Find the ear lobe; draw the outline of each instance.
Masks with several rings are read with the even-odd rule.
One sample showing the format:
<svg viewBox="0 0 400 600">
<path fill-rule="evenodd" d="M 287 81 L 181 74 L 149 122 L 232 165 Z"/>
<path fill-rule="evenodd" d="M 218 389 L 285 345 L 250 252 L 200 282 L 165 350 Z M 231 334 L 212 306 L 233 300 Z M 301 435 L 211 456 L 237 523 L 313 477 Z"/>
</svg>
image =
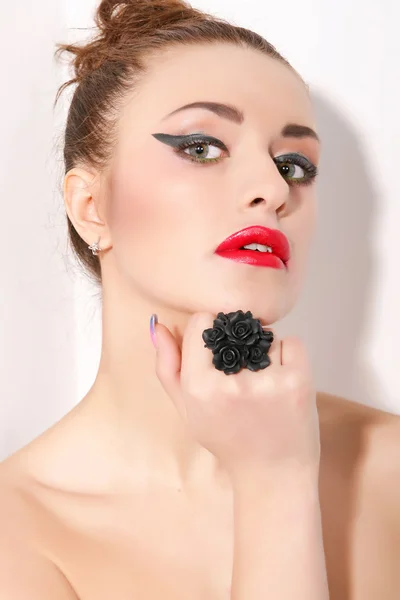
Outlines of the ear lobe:
<svg viewBox="0 0 400 600">
<path fill-rule="evenodd" d="M 87 241 L 88 245 L 101 237 L 103 241 L 103 246 L 111 246 L 108 241 L 109 235 L 108 229 L 99 212 L 99 208 L 93 193 L 93 174 L 82 169 L 74 168 L 67 173 L 64 180 L 64 199 L 65 209 L 69 219 L 77 232 L 82 239 Z"/>
</svg>

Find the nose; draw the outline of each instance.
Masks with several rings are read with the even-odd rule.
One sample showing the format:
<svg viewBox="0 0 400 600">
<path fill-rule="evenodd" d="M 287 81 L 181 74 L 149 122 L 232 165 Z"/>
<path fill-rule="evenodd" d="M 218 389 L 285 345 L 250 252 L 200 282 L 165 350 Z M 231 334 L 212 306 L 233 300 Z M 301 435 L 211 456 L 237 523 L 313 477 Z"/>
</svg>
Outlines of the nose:
<svg viewBox="0 0 400 600">
<path fill-rule="evenodd" d="M 276 212 L 282 209 L 288 201 L 290 191 L 290 187 L 278 170 L 278 167 L 270 156 L 267 160 L 262 160 L 258 165 L 254 165 L 249 171 L 251 178 L 251 183 L 248 188 L 242 201 L 242 206 L 243 210 L 261 205 L 270 212 Z"/>
</svg>

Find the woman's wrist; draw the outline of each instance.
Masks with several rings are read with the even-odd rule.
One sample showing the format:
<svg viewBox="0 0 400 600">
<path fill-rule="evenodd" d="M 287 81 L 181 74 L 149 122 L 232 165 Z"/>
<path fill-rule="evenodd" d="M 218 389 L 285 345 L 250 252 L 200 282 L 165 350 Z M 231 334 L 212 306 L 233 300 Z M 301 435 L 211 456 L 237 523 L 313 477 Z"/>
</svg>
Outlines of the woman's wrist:
<svg viewBox="0 0 400 600">
<path fill-rule="evenodd" d="M 235 538 L 234 563 L 231 600 L 257 600 L 261 598 L 294 598 L 301 600 L 328 600 L 329 596 L 323 541 L 321 515 L 318 488 L 318 477 L 313 471 L 307 470 L 287 471 L 255 470 L 249 469 L 248 472 L 237 472 L 233 480 L 234 490 L 234 532 Z"/>
<path fill-rule="evenodd" d="M 246 521 L 256 521 L 266 514 L 270 515 L 277 526 L 280 522 L 284 527 L 305 519 L 320 519 L 320 507 L 318 479 L 305 472 L 286 473 L 276 473 L 260 474 L 252 473 L 242 477 L 235 478 L 233 485 L 234 518 Z"/>
<path fill-rule="evenodd" d="M 262 467 L 248 466 L 229 471 L 234 494 L 245 495 L 251 496 L 253 494 L 258 495 L 261 491 L 271 496 L 298 491 L 303 491 L 307 494 L 313 495 L 318 492 L 319 469 L 308 467 Z"/>
</svg>

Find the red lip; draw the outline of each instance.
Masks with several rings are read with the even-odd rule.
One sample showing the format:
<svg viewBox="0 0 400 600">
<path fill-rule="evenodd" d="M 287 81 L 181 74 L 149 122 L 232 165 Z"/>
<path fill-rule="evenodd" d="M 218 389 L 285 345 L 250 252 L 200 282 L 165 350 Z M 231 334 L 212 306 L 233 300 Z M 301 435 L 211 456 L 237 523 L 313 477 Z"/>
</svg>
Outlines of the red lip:
<svg viewBox="0 0 400 600">
<path fill-rule="evenodd" d="M 250 226 L 231 235 L 218 246 L 215 252 L 221 256 L 235 260 L 261 266 L 273 266 L 277 268 L 281 268 L 286 265 L 290 258 L 290 246 L 288 240 L 284 234 L 278 230 L 268 228 L 261 226 Z M 249 250 L 240 250 L 240 248 L 251 243 L 256 243 L 269 246 L 273 252 L 261 252 Z"/>
</svg>

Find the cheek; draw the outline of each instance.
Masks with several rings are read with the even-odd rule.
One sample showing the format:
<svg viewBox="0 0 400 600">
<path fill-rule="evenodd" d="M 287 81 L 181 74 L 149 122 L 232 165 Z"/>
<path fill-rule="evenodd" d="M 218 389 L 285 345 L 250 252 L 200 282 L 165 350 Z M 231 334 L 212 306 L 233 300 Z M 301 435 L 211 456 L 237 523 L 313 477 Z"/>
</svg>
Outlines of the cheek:
<svg viewBox="0 0 400 600">
<path fill-rule="evenodd" d="M 316 203 L 314 195 L 309 194 L 305 197 L 301 207 L 295 215 L 290 224 L 285 229 L 293 244 L 292 279 L 293 284 L 296 289 L 301 288 L 304 279 L 308 264 L 310 252 L 310 248 L 313 240 L 316 226 Z"/>
<path fill-rule="evenodd" d="M 182 247 L 187 247 L 195 241 L 199 242 L 204 226 L 200 221 L 204 216 L 204 201 L 201 197 L 201 190 L 193 175 L 185 177 L 181 168 L 172 161 L 157 161 L 155 165 L 148 164 L 142 160 L 140 170 L 115 174 L 110 195 L 112 200 L 109 212 L 109 221 L 113 237 L 115 252 L 119 259 L 130 257 L 130 272 L 145 255 L 147 263 L 156 269 L 165 262 L 159 258 L 176 258 L 183 260 Z M 164 249 L 162 257 L 160 255 L 160 248 Z M 199 209 L 203 205 L 203 212 Z"/>
<path fill-rule="evenodd" d="M 298 256 L 301 262 L 305 259 L 308 254 L 311 243 L 314 235 L 316 224 L 316 205 L 315 190 L 308 191 L 307 189 L 302 198 L 298 198 L 297 205 L 298 207 L 291 220 L 290 227 L 288 233 L 293 241 L 295 248 L 295 252 Z"/>
<path fill-rule="evenodd" d="M 162 165 L 158 165 L 156 170 L 157 174 L 155 177 L 154 170 L 146 162 L 142 160 L 140 170 L 133 169 L 129 172 L 127 168 L 119 174 L 115 173 L 111 192 L 110 223 L 117 244 L 135 243 L 141 239 L 152 240 L 158 227 L 162 225 L 169 212 L 163 209 L 168 205 L 168 192 L 171 188 L 168 183 L 168 175 Z"/>
<path fill-rule="evenodd" d="M 123 244 L 125 246 L 129 239 L 136 239 L 148 229 L 149 225 L 157 214 L 154 205 L 147 200 L 152 197 L 152 193 L 151 188 L 147 190 L 148 197 L 144 197 L 133 180 L 126 178 L 123 183 L 115 187 L 111 196 L 110 223 L 114 240 L 117 245 Z"/>
</svg>

